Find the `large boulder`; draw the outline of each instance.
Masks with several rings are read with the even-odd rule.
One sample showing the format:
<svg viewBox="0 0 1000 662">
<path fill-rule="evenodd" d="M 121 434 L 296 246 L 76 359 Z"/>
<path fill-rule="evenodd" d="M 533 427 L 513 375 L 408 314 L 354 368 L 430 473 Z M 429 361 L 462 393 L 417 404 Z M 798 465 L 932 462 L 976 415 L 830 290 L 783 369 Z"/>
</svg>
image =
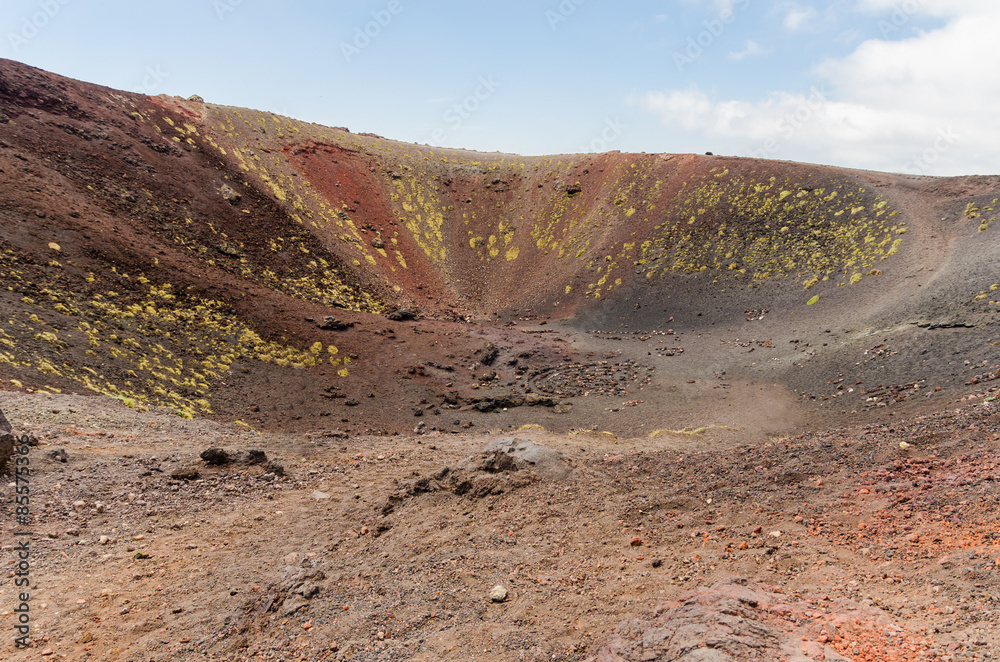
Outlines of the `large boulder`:
<svg viewBox="0 0 1000 662">
<path fill-rule="evenodd" d="M 778 587 L 768 587 L 737 577 L 730 577 L 712 585 L 700 587 L 656 608 L 653 612 L 640 615 L 622 622 L 608 639 L 597 647 L 595 653 L 587 662 L 645 662 L 651 660 L 670 660 L 678 662 L 742 662 L 746 660 L 800 662 L 823 660 L 830 662 L 850 662 L 835 647 L 834 641 L 868 638 L 893 626 L 890 617 L 879 609 L 863 606 L 846 599 L 838 599 L 825 604 L 823 615 L 816 613 L 816 600 L 786 594 Z"/>
<path fill-rule="evenodd" d="M 487 445 L 479 456 L 466 461 L 465 466 L 490 473 L 507 472 L 524 470 L 533 471 L 543 478 L 558 479 L 565 478 L 572 471 L 560 453 L 530 440 L 510 437 L 503 437 L 495 440 Z"/>
<path fill-rule="evenodd" d="M 215 447 L 205 450 L 200 454 L 200 458 L 208 465 L 222 466 L 230 464 L 252 465 L 268 464 L 268 459 L 265 452 L 260 450 L 245 450 L 229 451 L 222 448 Z"/>
</svg>

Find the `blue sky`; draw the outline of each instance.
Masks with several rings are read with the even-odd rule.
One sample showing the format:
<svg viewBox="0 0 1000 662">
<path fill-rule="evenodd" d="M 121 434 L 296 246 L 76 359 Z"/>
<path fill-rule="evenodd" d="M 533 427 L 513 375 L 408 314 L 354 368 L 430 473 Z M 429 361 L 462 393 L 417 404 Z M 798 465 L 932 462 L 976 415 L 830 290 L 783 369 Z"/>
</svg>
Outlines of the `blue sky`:
<svg viewBox="0 0 1000 662">
<path fill-rule="evenodd" d="M 269 110 L 301 119 L 411 142 L 526 154 L 572 153 L 585 151 L 686 152 L 748 155 L 920 174 L 987 174 L 999 172 L 1000 125 L 995 121 L 1000 57 L 992 42 L 1000 27 L 1000 3 L 992 0 L 678 0 L 611 2 L 604 0 L 508 0 L 504 2 L 389 0 L 320 3 L 255 0 L 180 0 L 162 1 L 8 0 L 0 26 L 0 55 L 81 80 L 150 94 L 199 95 L 212 102 Z"/>
</svg>

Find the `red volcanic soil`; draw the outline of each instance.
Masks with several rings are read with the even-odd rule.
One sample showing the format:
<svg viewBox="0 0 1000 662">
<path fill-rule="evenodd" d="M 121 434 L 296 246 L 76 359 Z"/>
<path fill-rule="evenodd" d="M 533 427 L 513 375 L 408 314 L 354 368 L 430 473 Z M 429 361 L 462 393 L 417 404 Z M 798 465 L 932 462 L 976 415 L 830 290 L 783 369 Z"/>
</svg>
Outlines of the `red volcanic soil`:
<svg viewBox="0 0 1000 662">
<path fill-rule="evenodd" d="M 995 381 L 1000 378 L 999 177 L 927 178 L 721 156 L 620 154 L 527 157 L 430 148 L 191 99 L 122 93 L 0 59 L 0 403 L 16 428 L 37 434 L 44 583 L 44 642 L 17 656 L 92 659 L 473 659 L 473 654 L 502 659 L 983 659 L 996 654 L 994 472 L 996 449 Z M 527 436 L 561 454 L 556 475 L 481 450 L 500 435 Z M 261 449 L 285 462 L 285 474 L 258 464 L 211 465 L 197 456 L 211 445 Z M 747 648 L 723 642 L 727 618 L 741 618 Z M 488 601 L 495 584 L 508 588 L 507 601 Z M 41 454 L 66 447 L 72 460 Z"/>
</svg>

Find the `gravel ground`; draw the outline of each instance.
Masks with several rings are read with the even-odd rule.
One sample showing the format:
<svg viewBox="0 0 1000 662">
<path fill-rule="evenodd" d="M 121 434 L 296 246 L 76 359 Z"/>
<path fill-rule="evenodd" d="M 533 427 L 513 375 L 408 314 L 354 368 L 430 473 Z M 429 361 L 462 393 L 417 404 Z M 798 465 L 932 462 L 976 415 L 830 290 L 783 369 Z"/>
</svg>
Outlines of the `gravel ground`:
<svg viewBox="0 0 1000 662">
<path fill-rule="evenodd" d="M 116 401 L 76 396 L 8 394 L 2 405 L 16 432 L 39 438 L 32 449 L 32 649 L 15 650 L 11 636 L 0 649 L 6 659 L 130 660 L 209 659 L 334 660 L 643 659 L 641 642 L 693 619 L 700 627 L 690 640 L 723 655 L 727 639 L 712 636 L 734 612 L 753 626 L 743 639 L 758 659 L 780 659 L 923 660 L 985 660 L 999 654 L 998 619 L 1000 416 L 988 390 L 958 409 L 893 424 L 848 428 L 735 447 L 706 434 L 624 440 L 598 434 L 558 435 L 532 430 L 519 434 L 557 453 L 558 469 L 481 459 L 489 436 L 438 435 L 342 438 L 265 434 L 127 408 Z M 8 632 L 14 624 L 15 593 L 10 582 L 0 592 L 0 622 Z M 225 448 L 235 461 L 213 466 L 199 458 L 208 448 Z M 4 552 L 12 559 L 15 526 L 4 517 Z M 264 450 L 267 462 L 247 465 L 245 451 Z M 489 598 L 496 585 L 507 591 L 502 603 Z"/>
</svg>

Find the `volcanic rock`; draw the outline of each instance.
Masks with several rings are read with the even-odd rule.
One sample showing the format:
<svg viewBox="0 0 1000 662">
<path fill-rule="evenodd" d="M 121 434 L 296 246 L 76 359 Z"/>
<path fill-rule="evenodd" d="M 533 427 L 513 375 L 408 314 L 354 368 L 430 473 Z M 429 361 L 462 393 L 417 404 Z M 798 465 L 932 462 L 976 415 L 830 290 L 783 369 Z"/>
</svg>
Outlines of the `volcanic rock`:
<svg viewBox="0 0 1000 662">
<path fill-rule="evenodd" d="M 543 477 L 558 479 L 566 477 L 571 471 L 560 453 L 530 440 L 510 437 L 503 437 L 495 440 L 487 445 L 479 456 L 471 458 L 459 465 L 462 468 L 469 468 L 490 473 L 530 470 Z"/>
<path fill-rule="evenodd" d="M 6 468 L 14 452 L 15 440 L 14 436 L 10 434 L 0 434 L 0 472 L 3 472 Z"/>
<path fill-rule="evenodd" d="M 242 195 L 227 184 L 223 184 L 219 189 L 220 194 L 224 200 L 235 206 L 242 200 Z"/>
<path fill-rule="evenodd" d="M 492 343 L 488 343 L 482 348 L 481 353 L 480 362 L 485 365 L 492 365 L 498 356 L 500 350 Z"/>
<path fill-rule="evenodd" d="M 784 631 L 770 613 L 795 614 L 799 605 L 773 606 L 784 597 L 768 592 L 762 587 L 740 578 L 731 578 L 686 594 L 676 601 L 658 607 L 651 615 L 622 622 L 612 637 L 587 662 L 628 662 L 644 660 L 676 660 L 680 662 L 736 662 L 747 660 L 801 659 L 802 638 Z M 808 659 L 844 659 L 833 650 L 818 644 L 821 657 Z"/>
<path fill-rule="evenodd" d="M 5 434 L 12 434 L 12 428 L 9 422 L 6 418 L 2 410 L 0 410 L 0 433 Z"/>
<path fill-rule="evenodd" d="M 418 315 L 418 311 L 404 307 L 395 310 L 387 315 L 388 319 L 395 321 L 403 321 L 414 320 Z"/>
<path fill-rule="evenodd" d="M 58 449 L 50 451 L 45 455 L 50 459 L 63 463 L 68 463 L 69 457 L 65 449 Z"/>
<path fill-rule="evenodd" d="M 229 463 L 231 459 L 227 451 L 221 448 L 209 448 L 200 454 L 201 459 L 210 465 L 224 465 Z"/>
<path fill-rule="evenodd" d="M 266 464 L 268 460 L 265 452 L 260 450 L 239 450 L 231 452 L 221 448 L 211 448 L 204 451 L 200 454 L 201 459 L 210 465 L 222 466 L 232 463 L 250 466 L 253 465 Z"/>
<path fill-rule="evenodd" d="M 15 441 L 15 437 L 11 434 L 12 429 L 8 421 L 0 409 L 0 472 L 4 471 L 14 451 Z"/>
<path fill-rule="evenodd" d="M 179 467 L 173 470 L 170 475 L 172 479 L 189 481 L 196 480 L 201 475 L 197 467 L 193 465 L 185 466 Z"/>
<path fill-rule="evenodd" d="M 343 330 L 354 326 L 354 322 L 344 322 L 332 316 L 326 316 L 321 323 L 317 324 L 320 329 L 327 330 Z"/>
</svg>

